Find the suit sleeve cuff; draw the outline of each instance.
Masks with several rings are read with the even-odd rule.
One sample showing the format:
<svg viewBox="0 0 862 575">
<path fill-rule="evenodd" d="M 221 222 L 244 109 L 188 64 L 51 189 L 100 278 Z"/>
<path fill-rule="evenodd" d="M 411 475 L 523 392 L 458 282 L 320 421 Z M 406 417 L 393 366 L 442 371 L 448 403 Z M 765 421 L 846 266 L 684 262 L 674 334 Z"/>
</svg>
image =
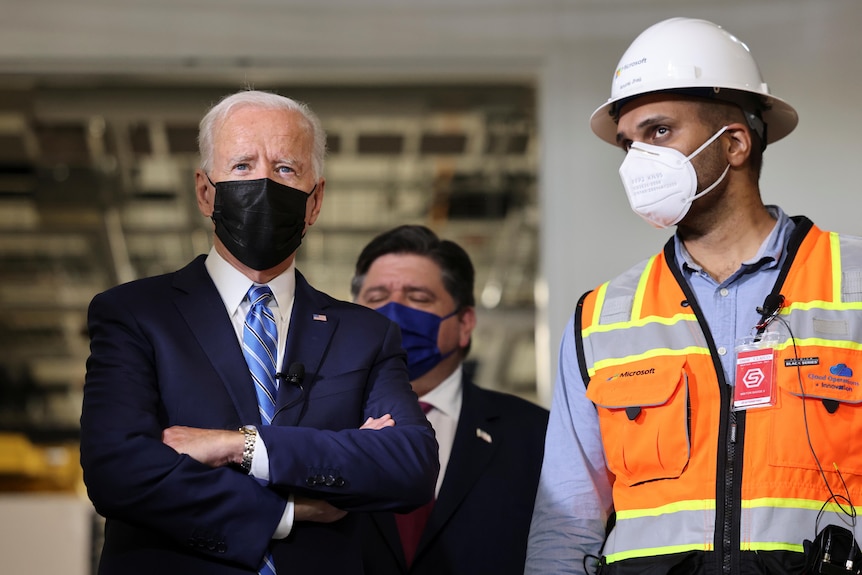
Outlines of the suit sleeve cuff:
<svg viewBox="0 0 862 575">
<path fill-rule="evenodd" d="M 268 483 L 270 479 L 268 452 L 265 444 L 261 437 L 260 433 L 257 433 L 255 442 L 254 452 L 249 473 L 252 476 Z"/>
</svg>

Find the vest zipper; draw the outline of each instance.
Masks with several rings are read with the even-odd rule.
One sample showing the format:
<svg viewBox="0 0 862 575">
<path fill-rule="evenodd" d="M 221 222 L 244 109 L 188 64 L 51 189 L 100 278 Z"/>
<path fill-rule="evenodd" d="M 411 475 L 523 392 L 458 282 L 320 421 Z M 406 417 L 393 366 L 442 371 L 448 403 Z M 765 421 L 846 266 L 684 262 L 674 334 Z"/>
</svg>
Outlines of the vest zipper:
<svg viewBox="0 0 862 575">
<path fill-rule="evenodd" d="M 739 565 L 739 539 L 738 528 L 740 520 L 741 500 L 739 496 L 741 491 L 741 465 L 737 465 L 737 460 L 742 458 L 743 443 L 737 441 L 744 438 L 744 413 L 736 413 L 732 408 L 732 389 L 727 383 L 714 340 L 702 311 L 692 290 L 676 263 L 673 238 L 666 243 L 664 250 L 665 259 L 694 313 L 709 350 L 717 377 L 721 397 L 719 438 L 717 447 L 715 508 L 716 530 L 713 541 L 715 558 L 720 574 L 731 575 L 734 565 Z"/>
<path fill-rule="evenodd" d="M 728 429 L 727 440 L 725 444 L 725 459 L 723 501 L 723 519 L 721 527 L 721 537 L 722 547 L 720 551 L 721 561 L 721 572 L 726 575 L 730 575 L 733 562 L 732 558 L 733 542 L 734 492 L 734 483 L 736 464 L 737 414 L 731 407 L 728 416 Z"/>
</svg>

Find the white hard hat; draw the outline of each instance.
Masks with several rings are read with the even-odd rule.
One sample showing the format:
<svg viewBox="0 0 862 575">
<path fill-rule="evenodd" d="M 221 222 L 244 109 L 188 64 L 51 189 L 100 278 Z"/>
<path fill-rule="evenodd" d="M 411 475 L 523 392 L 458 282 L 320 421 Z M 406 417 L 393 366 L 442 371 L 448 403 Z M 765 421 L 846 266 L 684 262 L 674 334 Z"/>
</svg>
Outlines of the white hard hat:
<svg viewBox="0 0 862 575">
<path fill-rule="evenodd" d="M 752 114 L 758 115 L 767 126 L 765 143 L 772 143 L 789 134 L 799 122 L 794 108 L 782 100 L 771 95 L 747 46 L 734 36 L 714 23 L 704 20 L 685 18 L 673 18 L 658 23 L 646 29 L 633 42 L 620 60 L 614 74 L 610 99 L 592 114 L 590 123 L 593 132 L 604 140 L 616 146 L 617 110 L 622 101 L 649 93 L 665 91 L 703 95 L 735 103 L 746 111 L 751 124 Z"/>
</svg>

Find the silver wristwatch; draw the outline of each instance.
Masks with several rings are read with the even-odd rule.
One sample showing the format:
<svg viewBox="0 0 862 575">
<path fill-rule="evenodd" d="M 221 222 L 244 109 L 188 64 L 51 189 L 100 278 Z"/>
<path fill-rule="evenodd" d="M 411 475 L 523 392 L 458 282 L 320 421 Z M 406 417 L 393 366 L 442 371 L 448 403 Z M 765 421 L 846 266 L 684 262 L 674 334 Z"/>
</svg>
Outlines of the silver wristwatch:
<svg viewBox="0 0 862 575">
<path fill-rule="evenodd" d="M 246 473 L 250 473 L 255 448 L 255 444 L 257 436 L 257 430 L 252 426 L 244 426 L 238 430 L 244 434 L 244 446 L 240 466 Z"/>
</svg>

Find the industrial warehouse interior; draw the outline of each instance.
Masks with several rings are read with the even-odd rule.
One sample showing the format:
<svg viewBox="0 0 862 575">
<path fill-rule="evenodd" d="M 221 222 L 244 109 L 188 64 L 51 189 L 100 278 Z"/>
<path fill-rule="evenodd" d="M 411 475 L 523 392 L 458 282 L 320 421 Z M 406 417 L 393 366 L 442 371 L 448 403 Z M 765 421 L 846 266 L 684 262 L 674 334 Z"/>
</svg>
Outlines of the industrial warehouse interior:
<svg viewBox="0 0 862 575">
<path fill-rule="evenodd" d="M 401 223 L 423 224 L 466 248 L 475 264 L 478 323 L 470 356 L 479 386 L 513 393 L 547 407 L 550 403 L 560 338 L 581 293 L 659 249 L 669 232 L 649 229 L 629 210 L 616 172 L 623 155 L 590 134 L 587 118 L 607 97 L 613 68 L 632 36 L 649 24 L 674 15 L 703 17 L 725 25 L 751 46 L 773 93 L 794 103 L 802 118 L 796 134 L 767 153 L 762 185 L 767 203 L 780 203 L 788 213 L 804 213 L 824 228 L 862 235 L 857 162 L 862 111 L 853 104 L 862 87 L 861 5 L 855 0 L 735 0 L 721 3 L 675 0 L 442 0 L 422 2 L 387 0 L 259 0 L 235 5 L 225 2 L 46 1 L 35 5 L 6 0 L 11 15 L 0 24 L 0 514 L 0 555 L 15 563 L 35 549 L 34 534 L 48 532 L 60 543 L 55 552 L 8 572 L 90 574 L 96 569 L 101 522 L 86 497 L 78 461 L 78 423 L 88 347 L 86 313 L 91 297 L 117 284 L 178 269 L 209 248 L 213 223 L 198 213 L 193 186 L 198 161 L 197 124 L 207 109 L 224 95 L 246 86 L 276 92 L 310 104 L 327 130 L 326 194 L 321 216 L 302 242 L 296 265 L 316 288 L 347 300 L 357 252 L 376 234 Z"/>
<path fill-rule="evenodd" d="M 25 91 L 0 93 L 0 98 L 19 101 L 19 110 L 7 110 L 1 157 L 3 289 L 9 312 L 0 318 L 4 353 L 3 426 L 76 436 L 84 364 L 87 356 L 86 308 L 93 295 L 119 283 L 176 270 L 210 246 L 213 223 L 199 214 L 194 194 L 194 170 L 198 167 L 197 122 L 204 111 L 233 87 L 138 86 L 104 88 L 41 86 Z M 422 223 L 467 247 L 477 268 L 480 300 L 491 316 L 477 338 L 476 357 L 495 367 L 492 386 L 534 394 L 532 287 L 536 271 L 536 157 L 534 95 L 531 86 L 508 85 L 269 88 L 315 104 L 328 135 L 326 210 L 299 250 L 298 267 L 320 290 L 350 300 L 349 285 L 359 248 L 380 232 L 402 223 Z"/>
</svg>

